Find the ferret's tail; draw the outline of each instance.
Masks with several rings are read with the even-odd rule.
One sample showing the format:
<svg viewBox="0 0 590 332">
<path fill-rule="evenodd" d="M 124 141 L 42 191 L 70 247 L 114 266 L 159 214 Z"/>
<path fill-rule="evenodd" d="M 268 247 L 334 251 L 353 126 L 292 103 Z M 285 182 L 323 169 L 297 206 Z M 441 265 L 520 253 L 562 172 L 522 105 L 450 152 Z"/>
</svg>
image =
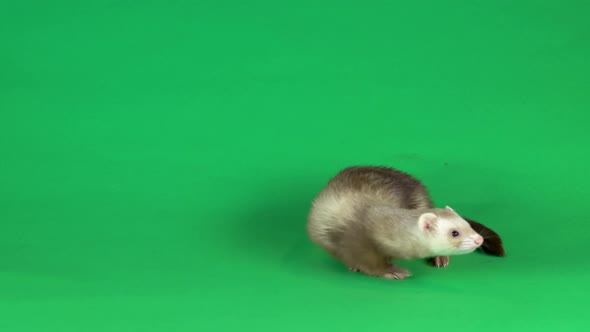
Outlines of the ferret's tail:
<svg viewBox="0 0 590 332">
<path fill-rule="evenodd" d="M 497 233 L 484 225 L 475 221 L 465 218 L 464 218 L 476 232 L 480 234 L 484 238 L 484 242 L 481 249 L 484 253 L 497 256 L 505 256 L 505 252 L 503 246 L 501 238 Z"/>
</svg>

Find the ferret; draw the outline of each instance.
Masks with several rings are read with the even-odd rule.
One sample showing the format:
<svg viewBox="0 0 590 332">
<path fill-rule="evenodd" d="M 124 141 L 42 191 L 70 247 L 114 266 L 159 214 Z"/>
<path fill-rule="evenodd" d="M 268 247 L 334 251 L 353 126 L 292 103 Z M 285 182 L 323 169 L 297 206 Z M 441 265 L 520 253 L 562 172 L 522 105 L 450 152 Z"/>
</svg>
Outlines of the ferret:
<svg viewBox="0 0 590 332">
<path fill-rule="evenodd" d="M 344 169 L 331 179 L 312 202 L 306 228 L 311 241 L 343 263 L 352 271 L 359 272 L 372 276 L 390 279 L 404 279 L 412 275 L 409 271 L 395 265 L 394 261 L 402 259 L 425 259 L 429 264 L 439 267 L 448 266 L 451 256 L 467 254 L 479 249 L 488 254 L 499 256 L 505 256 L 501 238 L 496 232 L 479 223 L 462 217 L 450 207 L 435 208 L 427 189 L 422 182 L 409 174 L 391 167 L 379 166 L 353 166 Z"/>
</svg>

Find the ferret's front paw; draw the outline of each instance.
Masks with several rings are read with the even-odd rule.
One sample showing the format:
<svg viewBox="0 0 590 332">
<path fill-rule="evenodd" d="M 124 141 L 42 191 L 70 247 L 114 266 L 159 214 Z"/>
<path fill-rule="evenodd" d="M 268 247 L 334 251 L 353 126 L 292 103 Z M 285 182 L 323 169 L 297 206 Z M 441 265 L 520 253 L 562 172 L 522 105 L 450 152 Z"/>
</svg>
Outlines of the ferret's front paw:
<svg viewBox="0 0 590 332">
<path fill-rule="evenodd" d="M 438 256 L 436 257 L 430 258 L 428 261 L 429 264 L 435 267 L 445 267 L 449 265 L 450 260 L 450 256 Z"/>
<path fill-rule="evenodd" d="M 387 271 L 383 276 L 384 278 L 389 279 L 400 279 L 398 280 L 404 279 L 411 276 L 411 274 L 408 270 L 394 266 L 390 266 L 387 270 Z"/>
<path fill-rule="evenodd" d="M 349 271 L 354 272 L 360 272 L 360 269 L 358 268 L 352 267 L 348 267 Z"/>
</svg>

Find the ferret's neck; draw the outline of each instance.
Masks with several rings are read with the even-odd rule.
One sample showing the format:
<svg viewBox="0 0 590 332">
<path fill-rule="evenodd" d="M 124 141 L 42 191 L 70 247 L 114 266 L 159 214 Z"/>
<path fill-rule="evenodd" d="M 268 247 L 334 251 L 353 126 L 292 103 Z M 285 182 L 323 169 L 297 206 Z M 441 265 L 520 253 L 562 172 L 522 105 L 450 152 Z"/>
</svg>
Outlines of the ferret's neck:
<svg viewBox="0 0 590 332">
<path fill-rule="evenodd" d="M 431 255 L 431 247 L 429 242 L 425 237 L 418 224 L 418 220 L 421 214 L 432 211 L 428 209 L 413 210 L 393 208 L 385 206 L 374 206 L 369 208 L 367 221 L 372 224 L 370 228 L 373 236 L 379 244 L 395 258 L 406 259 L 411 259 L 425 257 Z"/>
</svg>

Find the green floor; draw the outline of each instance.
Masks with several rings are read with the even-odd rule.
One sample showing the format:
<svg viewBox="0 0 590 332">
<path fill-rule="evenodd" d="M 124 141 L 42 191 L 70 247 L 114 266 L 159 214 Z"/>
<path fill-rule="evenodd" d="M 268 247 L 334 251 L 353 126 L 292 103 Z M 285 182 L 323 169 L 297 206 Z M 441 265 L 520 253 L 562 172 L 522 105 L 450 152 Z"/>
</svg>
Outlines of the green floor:
<svg viewBox="0 0 590 332">
<path fill-rule="evenodd" d="M 589 1 L 459 1 L 398 2 L 288 1 L 61 1 L 3 1 L 0 10 L 0 331 L 83 331 L 427 331 L 580 331 L 587 327 L 590 289 L 588 194 L 590 107 L 590 9 Z M 308 242 L 304 227 L 310 201 L 332 175 L 345 166 L 377 163 L 401 168 L 425 180 L 438 205 L 446 205 L 495 229 L 504 237 L 508 258 L 496 258 L 476 253 L 454 258 L 447 269 L 433 269 L 418 261 L 403 262 L 415 275 L 405 281 L 389 281 L 353 274 Z"/>
</svg>

